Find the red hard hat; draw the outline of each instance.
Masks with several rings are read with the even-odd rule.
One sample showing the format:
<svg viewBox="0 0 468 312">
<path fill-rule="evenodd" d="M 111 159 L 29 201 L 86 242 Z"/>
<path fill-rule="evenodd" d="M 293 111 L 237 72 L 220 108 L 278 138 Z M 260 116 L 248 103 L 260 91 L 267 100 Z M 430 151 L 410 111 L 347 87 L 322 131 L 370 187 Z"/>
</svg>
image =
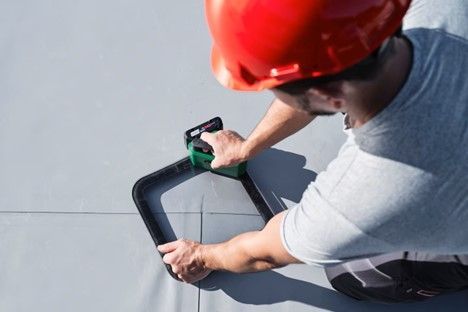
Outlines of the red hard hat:
<svg viewBox="0 0 468 312">
<path fill-rule="evenodd" d="M 214 41 L 212 52 L 212 69 L 219 82 L 229 88 L 240 90 L 260 90 L 273 87 L 292 80 L 334 74 L 354 65 L 367 56 L 398 29 L 409 6 L 411 0 L 205 0 L 207 21 Z"/>
</svg>

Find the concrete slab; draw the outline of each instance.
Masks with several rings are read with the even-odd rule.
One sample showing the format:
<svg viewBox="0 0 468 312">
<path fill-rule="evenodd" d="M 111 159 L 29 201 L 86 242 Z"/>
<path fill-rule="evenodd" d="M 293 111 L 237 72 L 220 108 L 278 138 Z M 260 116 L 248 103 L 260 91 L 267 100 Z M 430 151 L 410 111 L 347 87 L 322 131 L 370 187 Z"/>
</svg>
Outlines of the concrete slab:
<svg viewBox="0 0 468 312">
<path fill-rule="evenodd" d="M 18 214 L 0 213 L 0 310 L 5 312 L 42 311 L 198 311 L 198 287 L 177 282 L 169 276 L 139 215 L 135 214 L 32 214 L 28 213 Z M 168 214 L 167 217 L 173 232 L 178 235 L 193 239 L 200 239 L 200 222 L 199 215 Z"/>
<path fill-rule="evenodd" d="M 165 180 L 157 181 L 153 184 L 145 189 L 146 199 L 153 212 L 166 212 L 191 213 L 210 212 L 246 214 L 252 214 L 259 215 L 243 186 L 241 182 L 235 179 L 219 175 L 206 171 L 197 175 L 189 171 L 172 178 Z"/>
<path fill-rule="evenodd" d="M 236 235 L 249 231 L 261 230 L 265 224 L 263 220 L 260 216 L 248 215 L 220 214 L 206 213 L 203 214 L 202 235 L 202 243 L 216 243 L 228 240 Z"/>
<path fill-rule="evenodd" d="M 209 65 L 210 41 L 204 17 L 203 2 L 111 1 L 51 1 L 18 0 L 0 2 L 0 104 L 0 191 L 0 211 L 136 212 L 129 191 L 137 179 L 186 156 L 182 133 L 187 129 L 217 115 L 223 118 L 225 125 L 247 135 L 262 115 L 272 98 L 271 94 L 240 94 L 226 90 L 219 85 L 212 76 Z"/>
</svg>

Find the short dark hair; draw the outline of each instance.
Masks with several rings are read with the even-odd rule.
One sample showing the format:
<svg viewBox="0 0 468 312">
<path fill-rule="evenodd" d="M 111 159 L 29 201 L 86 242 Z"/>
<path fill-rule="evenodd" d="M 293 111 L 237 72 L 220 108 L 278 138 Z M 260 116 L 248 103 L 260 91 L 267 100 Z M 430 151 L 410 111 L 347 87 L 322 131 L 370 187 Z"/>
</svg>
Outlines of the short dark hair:
<svg viewBox="0 0 468 312">
<path fill-rule="evenodd" d="M 394 35 L 386 40 L 366 58 L 358 63 L 336 74 L 319 77 L 299 79 L 288 82 L 275 87 L 273 88 L 293 96 L 303 94 L 312 87 L 317 86 L 322 86 L 332 82 L 346 80 L 350 81 L 354 80 L 359 81 L 373 80 L 377 75 L 381 66 L 387 58 L 388 55 L 393 54 L 394 50 L 394 44 L 392 40 L 394 36 L 398 37 L 401 36 L 401 27 Z"/>
</svg>

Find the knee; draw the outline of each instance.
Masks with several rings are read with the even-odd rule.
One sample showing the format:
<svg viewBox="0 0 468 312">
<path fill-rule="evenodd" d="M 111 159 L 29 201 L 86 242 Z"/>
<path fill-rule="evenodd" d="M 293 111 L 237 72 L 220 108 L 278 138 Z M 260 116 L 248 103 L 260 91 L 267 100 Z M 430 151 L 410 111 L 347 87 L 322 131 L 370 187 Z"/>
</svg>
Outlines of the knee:
<svg viewBox="0 0 468 312">
<path fill-rule="evenodd" d="M 423 289 L 414 284 L 409 277 L 402 276 L 398 278 L 393 278 L 385 282 L 373 280 L 372 279 L 365 281 L 361 280 L 349 273 L 345 273 L 329 280 L 334 289 L 352 298 L 357 300 L 375 302 L 389 304 L 394 303 L 413 302 L 426 300 L 439 294 L 440 292 L 430 289 Z"/>
</svg>

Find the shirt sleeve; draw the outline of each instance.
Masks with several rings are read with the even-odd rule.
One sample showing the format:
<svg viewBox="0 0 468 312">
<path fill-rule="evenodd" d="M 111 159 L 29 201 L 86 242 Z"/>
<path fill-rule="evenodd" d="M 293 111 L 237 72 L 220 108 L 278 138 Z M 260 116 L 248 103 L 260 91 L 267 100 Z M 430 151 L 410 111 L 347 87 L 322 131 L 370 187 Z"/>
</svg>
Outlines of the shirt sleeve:
<svg viewBox="0 0 468 312">
<path fill-rule="evenodd" d="M 374 196 L 373 191 L 364 189 L 364 185 L 357 182 L 369 175 L 369 168 L 362 168 L 361 164 L 357 164 L 360 151 L 351 139 L 344 145 L 336 159 L 330 163 L 326 170 L 318 175 L 316 181 L 312 182 L 304 193 L 299 204 L 287 211 L 281 223 L 281 239 L 286 250 L 294 257 L 307 264 L 314 264 L 323 266 L 335 264 L 358 258 L 369 257 L 378 254 L 395 251 L 394 245 L 372 235 L 372 230 L 356 221 L 362 216 L 363 220 L 378 218 L 386 209 L 385 205 L 379 205 L 383 202 L 380 197 Z M 376 206 L 374 210 L 358 209 L 354 207 L 374 201 Z M 376 222 L 367 222 L 372 226 Z M 354 175 L 352 179 L 348 179 L 350 175 Z M 356 166 L 360 168 L 356 173 Z M 363 211 L 369 215 L 363 215 Z M 375 171 L 372 167 L 370 171 Z"/>
<path fill-rule="evenodd" d="M 305 194 L 303 200 L 299 204 L 292 208 L 285 214 L 281 224 L 281 238 L 284 247 L 292 256 L 306 264 L 325 266 L 348 261 L 354 259 L 368 257 L 387 252 L 388 248 L 388 244 L 378 239 L 369 236 L 328 205 L 320 195 L 314 185 L 311 185 Z"/>
</svg>

